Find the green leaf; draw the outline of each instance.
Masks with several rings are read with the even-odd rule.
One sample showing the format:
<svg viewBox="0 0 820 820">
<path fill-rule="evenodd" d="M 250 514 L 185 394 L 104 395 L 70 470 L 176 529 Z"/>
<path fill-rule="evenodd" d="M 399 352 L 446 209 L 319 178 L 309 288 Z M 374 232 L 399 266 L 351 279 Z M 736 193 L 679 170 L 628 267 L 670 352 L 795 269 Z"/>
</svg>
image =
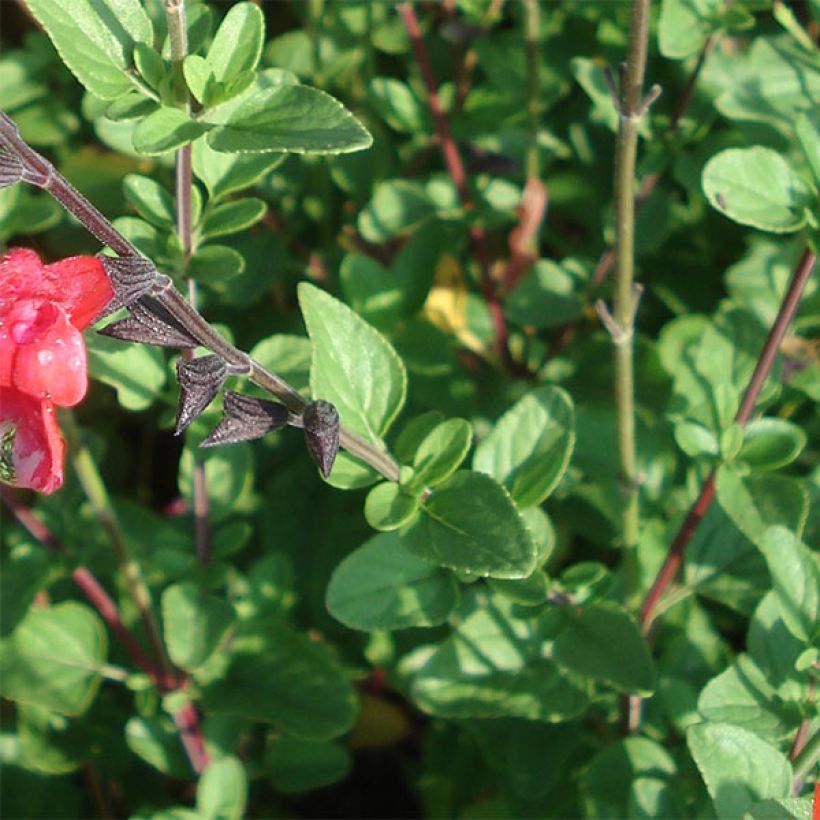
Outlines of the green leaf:
<svg viewBox="0 0 820 820">
<path fill-rule="evenodd" d="M 135 119 L 139 117 L 143 117 L 159 109 L 159 104 L 140 92 L 128 92 L 109 104 L 105 110 L 105 116 L 112 121 Z"/>
<path fill-rule="evenodd" d="M 669 59 L 684 59 L 697 53 L 710 35 L 716 32 L 720 25 L 719 15 L 724 5 L 718 0 L 662 0 L 658 27 L 658 40 L 660 52 Z"/>
<path fill-rule="evenodd" d="M 298 298 L 313 347 L 310 382 L 313 398 L 329 400 L 336 406 L 343 424 L 378 446 L 383 446 L 382 438 L 404 404 L 406 391 L 406 374 L 402 362 L 385 338 L 341 302 L 313 285 L 303 282 L 298 285 Z"/>
<path fill-rule="evenodd" d="M 743 820 L 812 820 L 814 803 L 813 796 L 807 796 L 800 798 L 787 797 L 762 801 L 754 804 L 744 813 Z"/>
<path fill-rule="evenodd" d="M 354 689 L 344 672 L 331 658 L 325 646 L 293 631 L 284 625 L 267 620 L 257 625 L 258 634 L 238 648 L 225 676 L 215 682 L 204 691 L 204 704 L 207 711 L 237 715 L 255 721 L 272 724 L 282 730 L 305 739 L 324 740 L 340 735 L 351 728 L 356 717 L 357 701 Z"/>
<path fill-rule="evenodd" d="M 549 722 L 563 722 L 581 713 L 588 704 L 587 688 L 565 674 L 546 654 L 534 620 L 517 618 L 512 615 L 512 604 L 500 596 L 472 595 L 469 600 L 451 635 L 430 652 L 424 648 L 417 659 L 412 655 L 405 657 L 401 668 L 410 676 L 410 693 L 421 709 L 438 717 L 461 718 L 489 718 L 512 717 Z"/>
<path fill-rule="evenodd" d="M 193 96 L 201 105 L 205 105 L 209 90 L 214 81 L 213 74 L 205 58 L 198 55 L 188 55 L 184 59 L 182 65 L 184 78 L 188 88 Z"/>
<path fill-rule="evenodd" d="M 410 134 L 422 133 L 426 128 L 426 111 L 424 107 L 406 84 L 396 79 L 384 77 L 376 77 L 370 81 L 368 90 L 370 99 L 377 114 L 392 128 L 397 131 Z"/>
<path fill-rule="evenodd" d="M 178 480 L 180 492 L 193 505 L 194 466 L 197 461 L 203 461 L 205 465 L 205 473 L 209 488 L 210 513 L 215 521 L 225 517 L 234 511 L 244 496 L 249 493 L 253 484 L 253 459 L 251 446 L 247 444 L 237 444 L 232 446 L 202 450 L 195 446 L 193 442 L 187 441 L 180 460 Z"/>
<path fill-rule="evenodd" d="M 309 378 L 312 349 L 310 341 L 307 337 L 285 334 L 274 334 L 259 342 L 250 350 L 250 355 L 266 368 L 285 379 L 293 387 L 300 392 L 307 393 L 309 385 Z"/>
<path fill-rule="evenodd" d="M 708 456 L 717 456 L 720 450 L 718 441 L 714 433 L 703 426 L 693 422 L 684 421 L 675 425 L 674 434 L 676 442 L 682 451 L 692 458 Z"/>
<path fill-rule="evenodd" d="M 261 10 L 256 4 L 249 2 L 240 2 L 231 7 L 218 28 L 208 52 L 207 62 L 217 81 L 224 82 L 230 80 L 243 72 L 255 69 L 260 59 L 264 38 L 264 18 Z"/>
<path fill-rule="evenodd" d="M 592 818 L 625 817 L 667 817 L 683 816 L 680 807 L 668 807 L 654 814 L 638 812 L 630 805 L 633 787 L 638 780 L 649 777 L 668 783 L 673 782 L 678 773 L 674 759 L 662 745 L 648 738 L 634 736 L 606 746 L 593 756 L 588 767 L 582 774 L 581 784 L 585 807 L 585 816 Z"/>
<path fill-rule="evenodd" d="M 142 77 L 152 89 L 159 90 L 168 76 L 166 65 L 161 56 L 155 49 L 145 42 L 137 42 L 134 47 L 133 58 L 135 66 Z"/>
<path fill-rule="evenodd" d="M 213 285 L 222 283 L 242 273 L 245 268 L 245 261 L 243 256 L 237 251 L 230 247 L 222 245 L 208 245 L 199 249 L 191 259 L 186 270 L 188 276 L 204 284 Z"/>
<path fill-rule="evenodd" d="M 800 427 L 783 419 L 775 418 L 761 418 L 750 422 L 744 429 L 743 445 L 737 457 L 756 470 L 776 470 L 794 461 L 804 448 L 807 440 L 806 435 Z"/>
<path fill-rule="evenodd" d="M 292 153 L 335 154 L 361 150 L 371 145 L 372 137 L 360 122 L 334 98 L 322 91 L 311 87 L 288 84 L 271 85 L 261 83 L 257 82 L 226 104 L 207 111 L 201 120 L 212 128 L 207 137 L 208 144 L 216 150 L 230 153 L 283 151 Z"/>
<path fill-rule="evenodd" d="M 768 527 L 783 526 L 800 537 L 808 511 L 808 501 L 806 492 L 796 480 L 784 476 L 768 475 L 755 475 L 743 476 L 725 464 L 719 469 L 716 482 L 717 500 L 736 526 L 758 547 L 762 547 Z"/>
<path fill-rule="evenodd" d="M 239 760 L 231 755 L 211 761 L 203 771 L 197 787 L 196 806 L 200 815 L 211 820 L 240 820 L 245 814 L 248 792 L 248 783 L 245 768 Z"/>
<path fill-rule="evenodd" d="M 515 504 L 505 489 L 488 475 L 465 470 L 457 472 L 434 490 L 422 504 L 423 515 L 401 536 L 409 549 L 432 563 L 474 575 L 501 578 L 523 578 L 531 574 L 537 562 L 537 548 Z"/>
<path fill-rule="evenodd" d="M 400 316 L 403 296 L 396 277 L 370 256 L 358 253 L 346 254 L 342 261 L 339 273 L 340 283 L 346 299 L 357 313 L 378 328 L 389 329 L 394 327 Z"/>
<path fill-rule="evenodd" d="M 651 695 L 655 685 L 655 674 L 647 643 L 635 621 L 616 603 L 603 600 L 565 611 L 565 627 L 556 638 L 552 655 L 558 664 L 577 674 L 603 681 L 626 694 Z"/>
<path fill-rule="evenodd" d="M 435 215 L 435 205 L 423 187 L 419 183 L 406 180 L 390 180 L 378 184 L 370 202 L 360 213 L 358 219 L 358 229 L 365 239 L 373 243 L 381 243 L 398 235 L 414 231 Z"/>
<path fill-rule="evenodd" d="M 403 308 L 405 316 L 414 316 L 423 307 L 433 283 L 440 256 L 449 245 L 447 231 L 437 222 L 432 222 L 417 229 L 394 258 L 390 271 L 395 277 L 403 294 Z"/>
<path fill-rule="evenodd" d="M 200 667 L 218 647 L 234 618 L 233 607 L 224 599 L 204 593 L 198 584 L 187 582 L 165 588 L 161 600 L 165 641 L 172 661 L 179 667 L 189 671 Z"/>
<path fill-rule="evenodd" d="M 87 711 L 93 700 L 102 679 L 101 669 L 107 656 L 107 638 L 103 622 L 89 607 L 72 601 L 56 604 L 46 609 L 31 609 L 9 637 L 0 643 L 0 693 L 5 698 L 22 703 L 37 705 L 67 715 L 79 715 Z"/>
<path fill-rule="evenodd" d="M 161 350 L 144 345 L 126 343 L 95 334 L 87 334 L 85 338 L 89 356 L 89 371 L 91 376 L 110 385 L 116 390 L 119 403 L 126 409 L 136 412 L 143 410 L 152 405 L 158 397 L 166 379 L 165 359 Z"/>
<path fill-rule="evenodd" d="M 128 174 L 123 181 L 123 190 L 126 198 L 142 217 L 157 226 L 171 228 L 176 225 L 176 212 L 173 197 L 162 185 L 151 178 L 135 174 Z"/>
<path fill-rule="evenodd" d="M 131 717 L 125 725 L 125 738 L 128 748 L 143 760 L 163 774 L 182 779 L 190 777 L 190 763 L 186 757 L 175 726 L 167 715 L 154 715 L 146 717 Z"/>
<path fill-rule="evenodd" d="M 394 454 L 400 462 L 406 464 L 412 463 L 417 449 L 423 440 L 440 424 L 444 421 L 444 416 L 440 411 L 432 410 L 410 419 L 403 427 L 394 444 Z"/>
<path fill-rule="evenodd" d="M 26 7 L 47 32 L 63 61 L 82 84 L 99 98 L 113 100 L 134 87 L 126 72 L 136 43 L 151 44 L 153 36 L 151 21 L 139 0 L 66 0 L 56 3 L 51 0 L 27 0 Z"/>
<path fill-rule="evenodd" d="M 209 238 L 237 233 L 247 229 L 254 225 L 264 217 L 267 210 L 267 205 L 263 200 L 254 198 L 244 198 L 222 203 L 208 209 L 202 228 L 202 235 Z"/>
<path fill-rule="evenodd" d="M 795 134 L 806 161 L 812 173 L 815 186 L 820 188 L 820 117 L 816 110 L 802 113 L 794 125 Z"/>
<path fill-rule="evenodd" d="M 529 392 L 500 418 L 491 431 L 478 445 L 473 461 L 474 469 L 487 473 L 503 483 L 519 506 L 527 507 L 539 504 L 554 490 L 568 465 L 574 445 L 575 437 L 573 404 L 568 394 L 558 387 L 548 385 Z"/>
<path fill-rule="evenodd" d="M 775 233 L 795 232 L 806 224 L 814 198 L 809 187 L 791 168 L 783 157 L 772 149 L 756 146 L 749 148 L 728 149 L 711 158 L 703 169 L 702 182 L 704 192 L 711 205 L 733 221 Z"/>
<path fill-rule="evenodd" d="M 572 72 L 577 81 L 593 103 L 592 119 L 603 124 L 613 132 L 617 132 L 618 122 L 618 115 L 608 86 L 606 82 L 602 65 L 590 58 L 580 57 L 573 57 L 570 63 Z"/>
<path fill-rule="evenodd" d="M 178 108 L 163 106 L 158 110 L 141 120 L 133 132 L 132 140 L 134 149 L 139 153 L 148 154 L 160 154 L 180 147 L 191 142 L 204 133 L 206 127 L 191 119 L 186 112 Z"/>
<path fill-rule="evenodd" d="M 508 298 L 505 307 L 505 311 L 509 319 L 520 325 L 541 329 L 563 325 L 581 316 L 583 312 L 583 300 L 579 292 L 579 287 L 582 281 L 578 271 L 566 264 L 560 265 L 548 259 L 538 259 Z"/>
<path fill-rule="evenodd" d="M 367 521 L 375 530 L 388 531 L 397 529 L 407 523 L 417 512 L 420 503 L 416 496 L 408 494 L 399 484 L 390 481 L 380 483 L 370 491 L 365 501 L 364 514 Z"/>
<path fill-rule="evenodd" d="M 496 592 L 523 606 L 540 606 L 547 601 L 550 589 L 548 578 L 541 569 L 536 569 L 530 576 L 520 579 L 500 579 L 492 578 L 488 579 L 488 586 Z"/>
<path fill-rule="evenodd" d="M 199 179 L 203 181 L 212 199 L 218 199 L 230 193 L 249 187 L 284 161 L 287 155 L 245 155 L 227 154 L 214 151 L 202 137 L 193 143 L 192 154 L 192 164 L 194 172 Z"/>
<path fill-rule="evenodd" d="M 24 542 L 2 554 L 2 571 L 0 571 L 0 639 L 8 636 L 25 616 L 37 593 L 46 587 L 50 573 L 51 561 L 51 554 L 40 547 Z"/>
<path fill-rule="evenodd" d="M 465 419 L 449 419 L 436 426 L 420 442 L 415 450 L 412 463 L 415 473 L 412 486 L 422 488 L 426 486 L 431 487 L 441 483 L 451 475 L 461 464 L 470 448 L 473 434 L 471 425 Z"/>
<path fill-rule="evenodd" d="M 345 558 L 331 576 L 326 595 L 326 604 L 331 614 L 348 627 L 367 631 L 404 629 L 409 627 L 432 626 L 442 623 L 448 618 L 458 601 L 458 586 L 451 573 L 435 566 L 408 552 L 397 533 L 382 533 L 372 538 Z"/>
<path fill-rule="evenodd" d="M 788 797 L 792 778 L 792 767 L 784 755 L 777 749 L 748 730 L 725 723 L 703 723 L 691 727 L 687 733 L 687 741 L 692 755 L 713 801 L 717 817 L 731 819 L 739 817 L 756 802 L 768 798 Z"/>
<path fill-rule="evenodd" d="M 783 621 L 791 633 L 800 640 L 808 643 L 815 639 L 820 621 L 820 568 L 814 554 L 801 544 L 790 530 L 782 526 L 770 527 L 762 536 L 761 547 L 774 583 L 774 589 Z"/>
<path fill-rule="evenodd" d="M 265 753 L 265 770 L 277 791 L 283 794 L 291 794 L 309 791 L 329 785 L 343 779 L 348 773 L 351 767 L 351 756 L 345 747 L 337 743 L 310 741 L 283 735 L 271 741 Z"/>
</svg>

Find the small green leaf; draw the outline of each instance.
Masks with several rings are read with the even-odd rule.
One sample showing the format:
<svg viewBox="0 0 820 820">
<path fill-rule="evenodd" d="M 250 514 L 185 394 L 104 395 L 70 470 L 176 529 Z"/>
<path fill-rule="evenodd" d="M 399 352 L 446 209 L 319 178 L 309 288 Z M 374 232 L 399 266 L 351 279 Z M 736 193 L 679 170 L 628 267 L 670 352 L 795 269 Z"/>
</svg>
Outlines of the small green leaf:
<svg viewBox="0 0 820 820">
<path fill-rule="evenodd" d="M 209 89 L 214 81 L 213 74 L 207 61 L 199 55 L 187 55 L 184 59 L 182 64 L 183 74 L 188 88 L 199 104 L 205 104 Z"/>
<path fill-rule="evenodd" d="M 258 86 L 254 84 L 239 96 L 205 113 L 203 121 L 212 127 L 207 137 L 208 144 L 216 150 L 230 153 L 283 151 L 296 153 L 335 154 L 361 150 L 371 145 L 372 137 L 362 124 L 334 98 L 322 91 L 306 86 L 287 84 Z"/>
<path fill-rule="evenodd" d="M 375 536 L 345 558 L 331 576 L 326 595 L 327 608 L 335 618 L 350 628 L 369 631 L 402 629 L 410 627 L 432 626 L 445 622 L 458 601 L 458 586 L 450 572 L 441 569 L 407 551 L 399 536 L 394 533 L 383 533 Z"/>
<path fill-rule="evenodd" d="M 237 251 L 230 247 L 222 245 L 207 245 L 197 251 L 190 261 L 186 271 L 186 275 L 204 284 L 215 284 L 224 282 L 242 273 L 245 267 L 244 257 Z"/>
<path fill-rule="evenodd" d="M 751 422 L 745 427 L 743 443 L 738 458 L 756 470 L 776 470 L 792 462 L 802 451 L 805 446 L 807 438 L 802 428 L 786 420 L 777 418 L 762 418 Z"/>
<path fill-rule="evenodd" d="M 574 411 L 571 399 L 562 389 L 549 385 L 529 392 L 500 418 L 490 433 L 478 445 L 473 461 L 474 469 L 487 473 L 503 483 L 519 506 L 526 507 L 540 503 L 554 490 L 569 463 L 575 440 Z"/>
<path fill-rule="evenodd" d="M 729 463 L 733 461 L 740 451 L 743 444 L 743 429 L 739 424 L 734 423 L 722 431 L 720 438 L 720 454 L 724 462 Z"/>
<path fill-rule="evenodd" d="M 325 740 L 342 734 L 350 729 L 356 717 L 357 701 L 354 689 L 345 673 L 332 658 L 328 648 L 278 622 L 266 619 L 256 625 L 254 635 L 239 646 L 225 676 L 211 684 L 203 693 L 205 707 L 208 712 L 231 714 L 266 723 L 304 739 Z"/>
<path fill-rule="evenodd" d="M 707 38 L 719 28 L 720 22 L 719 16 L 723 6 L 721 0 L 662 0 L 658 29 L 659 49 L 664 56 L 670 59 L 684 59 L 698 52 Z"/>
<path fill-rule="evenodd" d="M 179 741 L 177 730 L 170 718 L 164 715 L 155 715 L 147 717 L 131 717 L 125 725 L 125 738 L 128 748 L 143 760 L 163 774 L 182 779 L 190 777 L 190 764 Z"/>
<path fill-rule="evenodd" d="M 135 174 L 128 174 L 123 181 L 123 190 L 126 198 L 142 217 L 155 225 L 162 227 L 173 227 L 176 222 L 176 213 L 173 197 L 162 185 L 151 178 Z"/>
<path fill-rule="evenodd" d="M 199 179 L 203 181 L 212 199 L 218 199 L 230 193 L 249 187 L 285 160 L 287 155 L 245 155 L 227 154 L 215 151 L 207 143 L 203 137 L 193 142 L 192 163 L 194 172 Z"/>
<path fill-rule="evenodd" d="M 134 87 L 126 72 L 136 43 L 151 44 L 153 37 L 151 20 L 139 0 L 66 0 L 56 3 L 51 0 L 27 0 L 26 7 L 47 32 L 63 61 L 86 88 L 98 97 L 112 101 Z"/>
<path fill-rule="evenodd" d="M 820 116 L 816 110 L 805 112 L 797 119 L 794 129 L 798 142 L 811 171 L 816 188 L 820 188 Z"/>
<path fill-rule="evenodd" d="M 401 535 L 407 547 L 430 562 L 478 576 L 489 576 L 499 578 L 526 578 L 535 568 L 538 556 L 537 547 L 517 508 L 505 489 L 490 477 L 481 473 L 464 470 L 457 472 L 436 488 L 422 504 L 423 515 Z"/>
<path fill-rule="evenodd" d="M 245 198 L 219 204 L 208 210 L 202 228 L 203 235 L 209 238 L 237 233 L 249 228 L 261 220 L 267 211 L 267 205 L 263 200 L 252 198 Z"/>
<path fill-rule="evenodd" d="M 313 398 L 329 400 L 336 406 L 343 424 L 378 446 L 383 446 L 382 438 L 404 403 L 406 391 L 406 375 L 402 362 L 385 338 L 341 302 L 315 286 L 302 282 L 298 287 L 298 298 L 313 346 L 310 380 Z"/>
<path fill-rule="evenodd" d="M 424 107 L 408 86 L 399 80 L 385 77 L 376 77 L 369 82 L 369 95 L 374 108 L 380 117 L 392 128 L 397 131 L 410 134 L 416 134 L 424 131 L 426 127 L 426 112 Z"/>
<path fill-rule="evenodd" d="M 211 761 L 203 771 L 197 787 L 196 803 L 199 813 L 209 820 L 239 820 L 244 817 L 247 800 L 248 784 L 245 768 L 239 760 L 231 755 Z"/>
<path fill-rule="evenodd" d="M 360 213 L 358 219 L 358 228 L 363 237 L 372 243 L 381 243 L 397 235 L 414 231 L 435 215 L 435 205 L 423 187 L 419 183 L 407 180 L 389 180 L 378 184 L 370 202 Z"/>
<path fill-rule="evenodd" d="M 238 444 L 230 446 L 205 450 L 197 448 L 193 442 L 187 442 L 180 460 L 178 480 L 180 490 L 184 497 L 193 503 L 194 468 L 196 461 L 204 461 L 209 490 L 210 512 L 214 520 L 219 520 L 234 512 L 243 495 L 249 492 L 253 484 L 253 459 L 251 446 L 247 444 Z"/>
<path fill-rule="evenodd" d="M 11 633 L 25 616 L 37 593 L 47 585 L 51 564 L 51 554 L 38 546 L 23 542 L 2 555 L 2 572 L 0 572 L 0 638 L 4 638 Z"/>
<path fill-rule="evenodd" d="M 708 456 L 716 456 L 719 451 L 719 443 L 714 433 L 703 426 L 694 422 L 684 421 L 675 425 L 674 432 L 675 441 L 683 452 L 693 458 Z"/>
<path fill-rule="evenodd" d="M 694 725 L 687 731 L 687 740 L 691 753 L 712 798 L 717 816 L 721 820 L 733 820 L 739 817 L 757 801 L 788 796 L 792 778 L 792 767 L 784 755 L 776 748 L 746 729 L 728 724 L 711 722 Z"/>
<path fill-rule="evenodd" d="M 45 609 L 31 609 L 9 637 L 0 643 L 0 694 L 9 700 L 36 705 L 67 715 L 82 715 L 91 705 L 102 679 L 101 669 L 107 656 L 107 638 L 103 622 L 88 606 L 69 601 L 57 604 Z"/>
<path fill-rule="evenodd" d="M 146 116 L 159 110 L 159 104 L 153 100 L 136 91 L 124 94 L 108 105 L 105 111 L 105 117 L 113 121 L 128 120 Z"/>
<path fill-rule="evenodd" d="M 711 205 L 733 221 L 775 233 L 794 232 L 805 226 L 814 197 L 808 186 L 791 168 L 784 158 L 772 149 L 757 146 L 743 149 L 728 149 L 711 158 L 703 170 L 702 183 L 704 192 Z"/>
<path fill-rule="evenodd" d="M 440 411 L 432 410 L 410 419 L 403 427 L 395 442 L 394 449 L 395 454 L 399 461 L 406 464 L 412 463 L 417 449 L 426 436 L 444 421 L 444 416 Z"/>
<path fill-rule="evenodd" d="M 239 2 L 231 7 L 218 28 L 208 53 L 207 62 L 216 79 L 221 82 L 229 81 L 243 72 L 255 69 L 260 59 L 264 38 L 264 18 L 261 10 L 256 4 L 249 2 Z"/>
<path fill-rule="evenodd" d="M 488 578 L 488 586 L 498 593 L 508 598 L 517 604 L 524 606 L 540 606 L 547 601 L 549 590 L 549 581 L 542 570 L 537 569 L 529 576 L 522 579 L 502 579 Z"/>
<path fill-rule="evenodd" d="M 800 640 L 808 643 L 814 640 L 820 623 L 820 569 L 815 555 L 796 539 L 793 533 L 783 526 L 771 527 L 762 537 L 761 548 L 774 583 L 774 588 L 782 620 L 790 632 Z"/>
<path fill-rule="evenodd" d="M 351 768 L 351 755 L 345 747 L 336 742 L 319 742 L 304 740 L 286 735 L 281 735 L 270 742 L 265 754 L 265 769 L 276 790 L 284 794 L 291 794 L 310 791 L 332 784 L 344 778 Z"/>
<path fill-rule="evenodd" d="M 233 607 L 224 599 L 204 593 L 198 584 L 190 582 L 170 586 L 162 593 L 162 607 L 164 634 L 171 660 L 178 666 L 189 671 L 201 666 L 217 648 L 234 618 Z"/>
<path fill-rule="evenodd" d="M 434 486 L 444 481 L 460 466 L 470 448 L 473 434 L 471 425 L 465 419 L 450 419 L 438 425 L 425 436 L 418 445 L 413 456 L 413 467 L 415 472 L 413 487 Z"/>
<path fill-rule="evenodd" d="M 796 480 L 788 477 L 767 474 L 743 476 L 727 464 L 719 469 L 716 482 L 717 500 L 736 526 L 758 547 L 762 547 L 764 537 L 769 527 L 782 526 L 799 536 L 802 532 L 808 511 L 808 501 L 806 492 Z"/>
<path fill-rule="evenodd" d="M 560 665 L 577 674 L 603 681 L 621 692 L 646 696 L 652 693 L 655 685 L 655 674 L 647 643 L 635 621 L 616 603 L 604 600 L 588 603 L 581 607 L 565 611 L 565 627 L 555 640 L 553 656 Z"/>
<path fill-rule="evenodd" d="M 371 489 L 365 501 L 364 514 L 367 521 L 375 530 L 388 531 L 397 529 L 404 525 L 415 515 L 419 505 L 419 501 L 416 497 L 405 492 L 399 484 L 392 482 L 384 482 Z"/>
<path fill-rule="evenodd" d="M 166 65 L 157 51 L 148 44 L 143 42 L 139 42 L 135 44 L 133 55 L 134 63 L 139 73 L 150 87 L 155 90 L 159 90 L 167 76 Z"/>
<path fill-rule="evenodd" d="M 176 149 L 196 139 L 206 130 L 204 126 L 190 118 L 188 114 L 181 109 L 163 106 L 155 112 L 139 122 L 133 133 L 132 141 L 134 149 L 139 153 L 150 154 L 160 154 L 166 151 Z"/>
<path fill-rule="evenodd" d="M 357 313 L 375 326 L 386 330 L 394 327 L 401 313 L 402 301 L 402 294 L 396 277 L 370 256 L 358 253 L 352 253 L 345 256 L 341 264 L 339 274 L 340 282 L 346 299 Z"/>
<path fill-rule="evenodd" d="M 165 359 L 161 350 L 144 345 L 130 344 L 96 334 L 87 334 L 85 338 L 89 355 L 89 369 L 91 376 L 112 386 L 117 392 L 117 399 L 126 410 L 141 411 L 152 405 L 158 397 L 166 379 L 167 373 L 164 363 Z"/>
<path fill-rule="evenodd" d="M 250 350 L 250 355 L 268 369 L 284 378 L 298 391 L 306 393 L 309 386 L 309 378 L 312 347 L 309 339 L 305 337 L 287 334 L 274 334 L 259 342 Z"/>
<path fill-rule="evenodd" d="M 559 326 L 582 316 L 584 303 L 579 290 L 582 280 L 578 271 L 565 264 L 559 265 L 551 260 L 539 259 L 510 295 L 505 306 L 507 317 L 520 325 L 541 329 Z"/>
</svg>

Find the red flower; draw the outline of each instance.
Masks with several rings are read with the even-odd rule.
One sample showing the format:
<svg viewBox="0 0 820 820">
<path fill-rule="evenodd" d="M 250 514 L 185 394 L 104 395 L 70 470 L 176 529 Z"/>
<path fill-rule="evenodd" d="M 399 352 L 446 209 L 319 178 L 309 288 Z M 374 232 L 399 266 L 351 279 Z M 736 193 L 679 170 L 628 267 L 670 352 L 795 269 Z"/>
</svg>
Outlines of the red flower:
<svg viewBox="0 0 820 820">
<path fill-rule="evenodd" d="M 55 419 L 55 405 L 74 406 L 84 397 L 87 387 L 86 353 L 81 334 L 111 300 L 114 294 L 102 264 L 96 257 L 72 257 L 45 267 L 35 252 L 27 249 L 11 249 L 0 261 L 0 480 L 46 493 L 59 489 L 63 480 L 62 465 L 65 446 Z"/>
</svg>

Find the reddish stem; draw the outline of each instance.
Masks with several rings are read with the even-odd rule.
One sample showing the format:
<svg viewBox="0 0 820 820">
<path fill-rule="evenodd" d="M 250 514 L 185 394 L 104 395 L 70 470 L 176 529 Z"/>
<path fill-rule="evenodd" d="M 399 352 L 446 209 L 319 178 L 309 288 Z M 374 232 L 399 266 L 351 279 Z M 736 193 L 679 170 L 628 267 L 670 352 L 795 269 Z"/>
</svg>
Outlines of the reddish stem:
<svg viewBox="0 0 820 820">
<path fill-rule="evenodd" d="M 148 658 L 136 637 L 123 621 L 116 603 L 108 594 L 94 575 L 86 567 L 79 565 L 72 572 L 72 578 L 84 595 L 117 637 L 136 666 L 147 675 L 162 694 L 180 690 L 184 686 L 184 682 L 170 673 L 165 674 Z M 0 485 L 0 496 L 20 524 L 38 541 L 51 551 L 66 556 L 70 555 L 68 549 L 33 512 L 29 507 L 21 502 L 13 492 L 6 487 Z M 179 730 L 181 740 L 194 770 L 199 774 L 209 762 L 197 713 L 193 705 L 189 703 L 174 713 L 173 718 Z"/>
<path fill-rule="evenodd" d="M 458 193 L 464 209 L 468 213 L 474 209 L 474 203 L 468 187 L 465 168 L 438 95 L 436 81 L 431 62 L 423 40 L 417 17 L 411 3 L 401 3 L 396 7 L 410 38 L 412 50 L 428 93 L 428 101 L 446 167 Z M 522 369 L 512 358 L 507 344 L 508 336 L 506 322 L 491 274 L 484 229 L 474 224 L 469 233 L 473 254 L 477 261 L 481 275 L 482 293 L 492 316 L 495 329 L 496 347 L 506 368 L 515 375 Z"/>
<path fill-rule="evenodd" d="M 738 424 L 745 426 L 751 416 L 761 390 L 771 371 L 784 336 L 797 309 L 803 291 L 816 263 L 816 255 L 807 248 L 801 256 L 781 305 L 775 321 L 769 333 L 735 419 Z M 705 481 L 698 498 L 690 510 L 671 546 L 668 554 L 641 608 L 641 625 L 645 635 L 653 623 L 653 614 L 659 600 L 674 579 L 681 565 L 686 548 L 714 498 L 715 490 L 715 471 L 713 470 Z"/>
</svg>

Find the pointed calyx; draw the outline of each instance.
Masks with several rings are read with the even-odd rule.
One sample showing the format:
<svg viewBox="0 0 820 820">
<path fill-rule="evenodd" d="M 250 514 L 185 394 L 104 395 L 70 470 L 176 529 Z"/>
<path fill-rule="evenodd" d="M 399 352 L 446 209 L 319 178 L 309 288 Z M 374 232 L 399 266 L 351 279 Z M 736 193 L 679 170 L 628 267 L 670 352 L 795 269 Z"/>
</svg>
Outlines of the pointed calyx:
<svg viewBox="0 0 820 820">
<path fill-rule="evenodd" d="M 193 360 L 180 359 L 177 364 L 177 377 L 180 387 L 180 392 L 175 435 L 181 434 L 202 412 L 210 403 L 219 391 L 228 374 L 228 366 L 221 357 L 214 355 L 207 355 Z"/>
<path fill-rule="evenodd" d="M 329 476 L 339 448 L 339 436 L 340 424 L 338 412 L 333 404 L 324 400 L 317 400 L 310 403 L 303 412 L 302 420 L 307 447 L 311 455 L 325 477 Z"/>
<path fill-rule="evenodd" d="M 130 307 L 142 297 L 170 286 L 172 281 L 168 276 L 159 272 L 150 260 L 140 256 L 110 257 L 100 253 L 99 257 L 107 273 L 116 296 L 102 315 L 109 315 L 121 307 Z"/>
<path fill-rule="evenodd" d="M 228 390 L 224 394 L 224 418 L 202 443 L 201 447 L 216 447 L 261 438 L 269 432 L 282 428 L 288 423 L 289 415 L 288 409 L 280 403 L 241 394 Z"/>
<path fill-rule="evenodd" d="M 198 343 L 177 319 L 157 300 L 148 296 L 144 296 L 128 308 L 130 315 L 97 331 L 102 335 L 126 341 L 140 342 L 158 346 L 184 349 L 196 347 Z"/>
</svg>

